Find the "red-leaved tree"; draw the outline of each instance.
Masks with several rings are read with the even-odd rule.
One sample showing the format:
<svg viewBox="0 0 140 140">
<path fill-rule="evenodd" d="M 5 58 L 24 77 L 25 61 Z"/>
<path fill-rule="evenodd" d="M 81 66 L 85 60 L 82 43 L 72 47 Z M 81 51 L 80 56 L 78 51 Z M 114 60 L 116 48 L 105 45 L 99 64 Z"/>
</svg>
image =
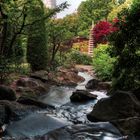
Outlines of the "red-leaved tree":
<svg viewBox="0 0 140 140">
<path fill-rule="evenodd" d="M 117 30 L 118 30 L 118 28 L 113 26 L 114 25 L 107 21 L 99 21 L 101 22 L 97 23 L 93 29 L 93 33 L 94 41 L 95 46 L 98 44 L 102 43 L 103 44 L 107 43 L 108 39 L 107 41 L 108 34 L 109 35 L 113 32 Z"/>
</svg>

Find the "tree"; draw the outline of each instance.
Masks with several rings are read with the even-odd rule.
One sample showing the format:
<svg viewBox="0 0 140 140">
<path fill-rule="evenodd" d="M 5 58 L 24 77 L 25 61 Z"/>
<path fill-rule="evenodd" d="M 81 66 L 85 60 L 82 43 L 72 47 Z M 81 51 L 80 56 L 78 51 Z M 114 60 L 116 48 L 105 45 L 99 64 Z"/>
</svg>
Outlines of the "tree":
<svg viewBox="0 0 140 140">
<path fill-rule="evenodd" d="M 71 39 L 72 39 L 74 34 L 68 30 L 68 29 L 65 25 L 65 23 L 63 19 L 51 19 L 47 24 L 48 41 L 49 45 L 49 51 L 50 53 L 51 51 L 51 55 L 49 52 L 50 57 L 50 65 L 53 65 L 55 60 L 55 57 L 58 51 L 62 51 L 62 49 L 66 50 L 65 49 L 70 47 L 71 45 Z"/>
<path fill-rule="evenodd" d="M 10 72 L 13 72 L 13 68 L 11 68 L 11 63 L 13 64 L 21 62 L 22 61 L 20 61 L 23 55 L 23 50 L 21 42 L 20 44 L 21 36 L 23 33 L 24 27 L 26 23 L 27 15 L 27 6 L 29 3 L 29 1 L 23 0 L 25 1 L 19 0 L 9 0 L 11 1 L 5 0 L 1 0 L 0 5 L 0 83 L 4 83 L 7 78 Z"/>
<path fill-rule="evenodd" d="M 129 8 L 132 3 L 132 0 L 128 0 L 124 1 L 119 1 L 121 2 L 115 5 L 114 6 L 113 10 L 109 13 L 108 18 L 109 21 L 111 21 L 115 18 L 116 18 L 119 13 L 124 9 L 125 9 Z"/>
<path fill-rule="evenodd" d="M 80 23 L 79 28 L 79 35 L 86 36 L 90 35 L 89 34 L 89 30 L 93 21 L 96 23 L 101 20 L 106 19 L 107 19 L 108 14 L 111 12 L 113 4 L 115 4 L 111 1 L 113 0 L 87 0 L 83 2 L 82 2 L 78 9 L 79 23 Z"/>
<path fill-rule="evenodd" d="M 50 10 L 41 18 L 34 19 L 34 21 L 28 20 L 30 16 L 30 9 L 32 9 L 35 5 L 35 1 L 38 1 L 36 0 L 9 0 L 1 0 L 0 5 L 0 43 L 0 56 L 5 55 L 7 55 L 8 51 L 7 53 L 8 50 L 12 50 L 14 49 L 14 45 L 18 37 L 18 40 L 21 35 L 26 34 L 27 36 L 28 29 L 35 23 L 36 23 L 41 20 L 44 20 L 54 15 L 55 13 L 60 11 L 64 9 L 67 5 L 68 4 L 64 3 L 57 7 L 56 9 Z M 24 31 L 26 30 L 27 32 Z"/>
<path fill-rule="evenodd" d="M 27 3 L 29 2 L 25 1 L 18 0 L 16 1 L 12 0 L 10 1 L 1 1 L 0 6 L 1 23 L 0 26 L 1 31 L 0 36 L 1 36 L 0 47 L 0 56 L 4 56 L 7 57 L 12 56 L 12 55 L 14 52 L 14 47 L 17 37 L 19 40 L 20 33 L 21 35 L 27 18 Z"/>
<path fill-rule="evenodd" d="M 32 21 L 34 24 L 30 27 L 29 32 L 28 38 L 27 55 L 27 59 L 29 64 L 30 62 L 31 68 L 34 71 L 45 69 L 46 69 L 47 65 L 47 43 L 46 28 L 45 23 L 44 16 L 45 18 L 45 19 L 49 19 L 50 17 L 49 13 L 51 9 L 44 10 L 44 6 L 41 0 L 35 0 L 31 10 L 30 9 L 30 14 L 31 16 L 29 20 Z M 65 2 L 64 6 L 59 7 L 54 11 L 59 11 L 66 7 L 66 3 Z M 46 18 L 45 15 L 45 14 L 49 16 Z M 38 21 L 36 22 L 33 21 Z"/>
<path fill-rule="evenodd" d="M 27 60 L 30 65 L 31 65 L 31 69 L 34 71 L 45 69 L 46 69 L 47 63 L 47 42 L 46 33 L 45 22 L 44 20 L 40 20 L 32 26 L 30 27 L 29 31 L 27 47 Z M 36 19 L 43 18 L 44 14 L 44 10 L 43 3 L 39 0 L 34 2 L 37 4 L 32 8 L 30 13 L 31 15 L 30 20 L 33 21 Z"/>
<path fill-rule="evenodd" d="M 64 25 L 67 29 L 67 30 L 73 34 L 73 36 L 78 36 L 78 29 L 80 22 L 79 24 L 78 15 L 77 13 L 73 13 L 73 14 L 68 15 L 63 18 Z"/>
<path fill-rule="evenodd" d="M 12 72 L 13 68 L 11 70 L 10 68 L 15 64 L 14 60 L 19 61 L 19 54 L 22 55 L 23 47 L 23 45 L 25 50 L 26 44 L 27 43 L 21 43 L 21 42 L 25 37 L 24 41 L 28 40 L 27 39 L 29 29 L 32 28 L 33 25 L 36 24 L 41 21 L 48 19 L 48 18 L 53 16 L 53 15 L 67 7 L 67 4 L 65 3 L 62 4 L 56 8 L 52 10 L 50 10 L 45 14 L 42 16 L 38 18 L 34 18 L 34 20 L 30 20 L 31 15 L 30 14 L 30 10 L 37 6 L 35 2 L 35 1 L 39 1 L 37 0 L 1 0 L 0 3 L 0 77 L 2 77 L 0 80 L 1 83 L 3 81 L 3 77 L 6 78 L 7 78 L 9 73 Z M 38 54 L 37 54 L 35 55 L 40 55 Z"/>
<path fill-rule="evenodd" d="M 108 42 L 108 36 L 112 33 L 118 30 L 118 28 L 113 26 L 112 23 L 105 21 L 101 21 L 95 25 L 93 29 L 93 34 L 95 47 L 97 44 L 104 44 Z"/>
<path fill-rule="evenodd" d="M 140 15 L 139 17 L 140 9 L 140 1 L 138 0 L 134 0 L 133 3 L 130 8 L 126 10 L 119 14 L 118 19 L 117 25 L 119 28 L 119 30 L 112 35 L 111 42 L 114 47 L 112 53 L 117 57 L 117 61 L 115 64 L 115 69 L 113 73 L 113 78 L 114 78 L 113 82 L 113 86 L 114 90 L 118 89 L 125 90 L 134 90 L 139 88 L 140 86 L 140 37 L 139 39 L 140 34 L 139 30 L 140 24 Z"/>
</svg>

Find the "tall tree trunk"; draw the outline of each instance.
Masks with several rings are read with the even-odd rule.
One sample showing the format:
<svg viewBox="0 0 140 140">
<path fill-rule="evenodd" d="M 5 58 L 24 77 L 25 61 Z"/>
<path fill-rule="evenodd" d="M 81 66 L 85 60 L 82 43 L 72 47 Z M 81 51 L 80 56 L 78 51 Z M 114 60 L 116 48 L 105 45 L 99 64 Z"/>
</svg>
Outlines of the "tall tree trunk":
<svg viewBox="0 0 140 140">
<path fill-rule="evenodd" d="M 60 44 L 56 45 L 55 43 L 53 46 L 52 55 L 50 63 L 52 66 L 55 59 L 56 54 L 58 51 L 60 47 Z"/>
<path fill-rule="evenodd" d="M 3 55 L 5 42 L 6 41 L 7 31 L 8 23 L 7 22 L 8 16 L 3 13 L 1 6 L 0 7 L 0 15 L 1 17 L 4 22 L 2 26 L 2 31 L 0 35 L 1 39 L 0 37 L 1 40 L 0 45 L 0 55 Z"/>
</svg>

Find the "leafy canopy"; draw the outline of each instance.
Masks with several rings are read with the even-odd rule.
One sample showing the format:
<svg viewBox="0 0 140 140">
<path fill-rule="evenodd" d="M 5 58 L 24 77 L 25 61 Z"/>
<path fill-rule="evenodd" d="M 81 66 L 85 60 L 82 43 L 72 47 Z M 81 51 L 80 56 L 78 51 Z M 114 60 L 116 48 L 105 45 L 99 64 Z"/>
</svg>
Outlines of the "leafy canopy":
<svg viewBox="0 0 140 140">
<path fill-rule="evenodd" d="M 88 36 L 90 27 L 91 27 L 93 20 L 96 23 L 101 20 L 106 19 L 107 19 L 108 14 L 111 12 L 113 4 L 115 4 L 111 1 L 113 0 L 87 0 L 83 2 L 82 2 L 78 9 L 78 13 L 79 19 L 78 19 L 80 24 L 79 25 L 79 35 Z"/>
</svg>

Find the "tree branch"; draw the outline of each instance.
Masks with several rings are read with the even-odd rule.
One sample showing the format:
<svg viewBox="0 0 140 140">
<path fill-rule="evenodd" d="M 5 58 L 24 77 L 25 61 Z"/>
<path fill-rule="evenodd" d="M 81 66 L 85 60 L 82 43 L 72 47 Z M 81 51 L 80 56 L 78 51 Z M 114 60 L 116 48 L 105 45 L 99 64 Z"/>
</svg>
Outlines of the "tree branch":
<svg viewBox="0 0 140 140">
<path fill-rule="evenodd" d="M 27 15 L 25 14 L 24 13 L 23 20 L 21 27 L 18 32 L 16 32 L 13 36 L 9 46 L 9 48 L 12 48 L 13 50 L 13 46 L 16 39 L 18 35 L 22 33 L 22 31 L 24 28 Z"/>
<path fill-rule="evenodd" d="M 42 18 L 35 20 L 31 23 L 25 25 L 25 27 L 34 25 L 35 24 L 38 22 L 43 21 L 41 20 L 45 20 L 51 17 L 57 13 L 68 7 L 68 5 L 66 1 L 65 3 L 63 3 L 59 6 L 56 8 L 52 10 L 53 9 L 50 9 L 48 15 Z"/>
</svg>

